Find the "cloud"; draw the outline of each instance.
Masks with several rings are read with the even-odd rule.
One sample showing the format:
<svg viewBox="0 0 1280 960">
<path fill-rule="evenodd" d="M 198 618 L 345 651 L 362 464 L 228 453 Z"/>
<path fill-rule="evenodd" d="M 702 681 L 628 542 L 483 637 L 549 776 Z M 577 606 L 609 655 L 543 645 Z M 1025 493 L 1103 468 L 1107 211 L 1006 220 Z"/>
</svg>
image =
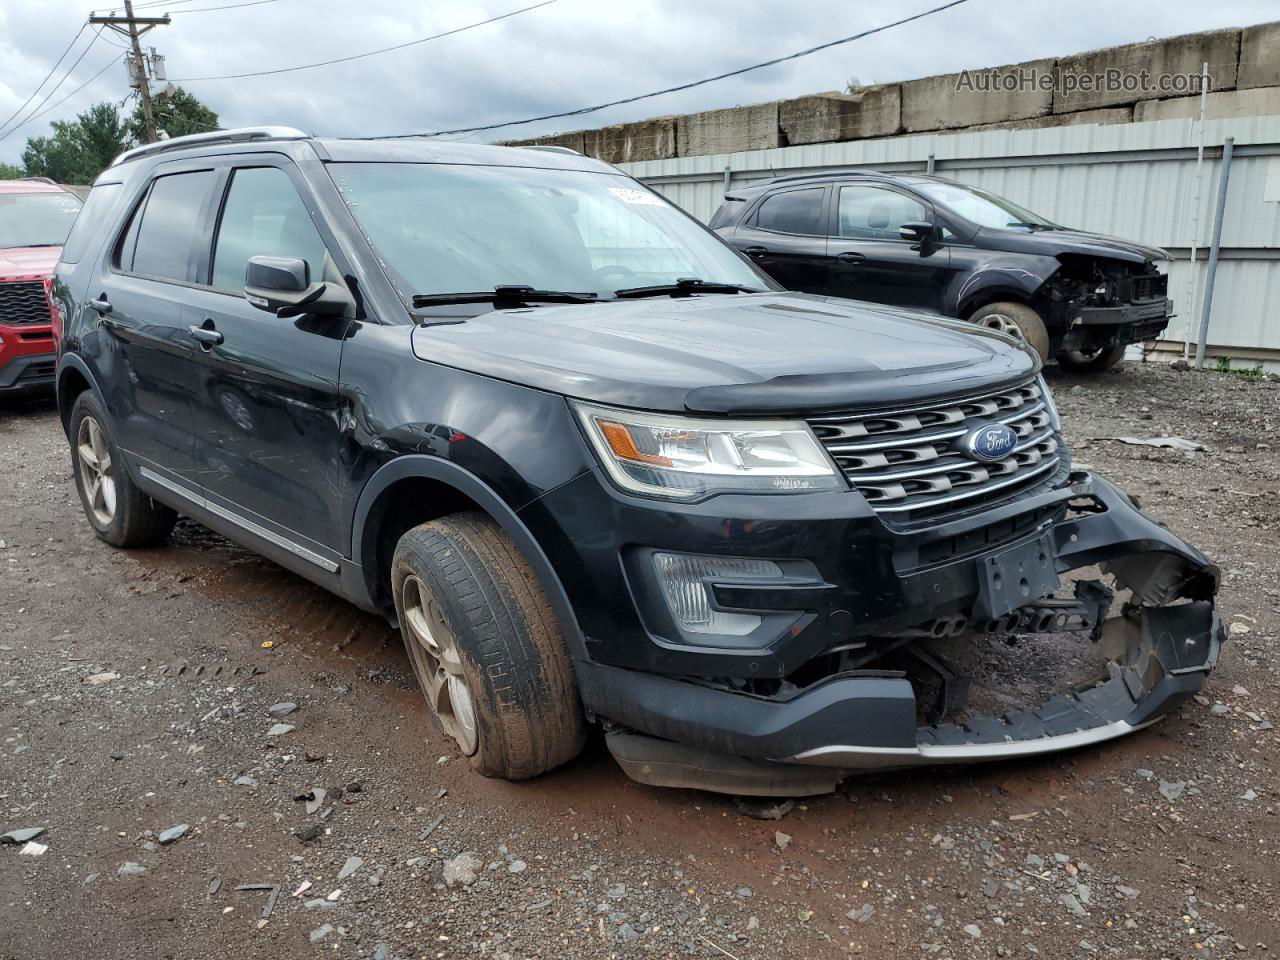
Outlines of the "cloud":
<svg viewBox="0 0 1280 960">
<path fill-rule="evenodd" d="M 354 62 L 261 78 L 190 82 L 183 85 L 218 112 L 225 125 L 287 124 L 325 135 L 368 135 L 467 126 L 565 110 L 674 85 L 811 46 L 928 8 L 938 0 L 783 2 L 779 0 L 560 0 L 551 6 L 433 42 Z M 1079 0 L 1069 8 L 1023 0 L 973 0 L 959 8 L 807 58 L 687 91 L 566 120 L 509 128 L 476 139 L 519 137 L 842 88 L 852 76 L 867 84 L 1031 59 L 1185 32 L 1258 22 L 1274 16 L 1273 0 L 1223 0 L 1212 5 L 1169 4 L 1166 0 L 1141 0 L 1123 6 L 1107 0 Z M 172 6 L 173 24 L 155 29 L 144 41 L 164 54 L 170 78 L 248 72 L 345 56 L 435 33 L 519 8 L 523 0 L 470 0 L 430 5 L 404 0 L 286 0 L 211 12 L 182 12 L 238 0 L 199 0 Z M 84 19 L 83 0 L 19 0 L 0 9 L 0 119 L 12 112 L 44 77 Z M 70 119 L 99 99 L 119 102 L 130 93 L 121 61 L 61 107 L 0 141 L 0 161 L 17 162 L 28 136 L 47 134 L 49 120 Z M 102 37 L 50 102 L 54 103 L 123 52 Z M 88 40 L 87 30 L 64 69 Z"/>
</svg>

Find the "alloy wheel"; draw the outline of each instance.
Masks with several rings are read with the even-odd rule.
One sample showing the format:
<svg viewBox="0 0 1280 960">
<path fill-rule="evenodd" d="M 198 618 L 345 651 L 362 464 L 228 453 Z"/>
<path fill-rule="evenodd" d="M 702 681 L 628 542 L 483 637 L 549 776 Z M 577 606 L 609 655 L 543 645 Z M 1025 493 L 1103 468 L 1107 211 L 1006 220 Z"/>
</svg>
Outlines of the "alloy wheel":
<svg viewBox="0 0 1280 960">
<path fill-rule="evenodd" d="M 427 700 L 445 730 L 469 757 L 478 749 L 478 727 L 476 710 L 463 670 L 463 666 L 455 635 L 445 619 L 441 606 L 429 589 L 418 577 L 410 575 L 404 582 L 402 601 L 411 657 Z"/>
<path fill-rule="evenodd" d="M 86 416 L 81 421 L 77 436 L 77 451 L 80 476 L 90 511 L 101 526 L 109 527 L 115 516 L 117 504 L 117 491 L 114 475 L 114 467 L 107 442 L 100 425 L 93 416 Z"/>
<path fill-rule="evenodd" d="M 1025 335 L 1021 327 L 1010 317 L 1003 314 L 993 313 L 982 318 L 980 322 L 985 326 L 1020 340 L 1025 340 Z"/>
</svg>

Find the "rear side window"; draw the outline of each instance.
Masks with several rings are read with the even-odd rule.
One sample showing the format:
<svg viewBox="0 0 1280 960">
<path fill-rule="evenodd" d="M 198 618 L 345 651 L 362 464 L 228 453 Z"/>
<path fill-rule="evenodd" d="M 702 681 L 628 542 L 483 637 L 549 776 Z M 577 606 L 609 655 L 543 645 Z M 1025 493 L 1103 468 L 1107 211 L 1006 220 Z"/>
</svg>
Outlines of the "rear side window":
<svg viewBox="0 0 1280 960">
<path fill-rule="evenodd" d="M 300 258 L 308 262 L 312 282 L 318 281 L 323 275 L 325 246 L 290 178 L 283 170 L 275 167 L 239 169 L 235 171 L 222 214 L 214 255 L 212 286 L 217 290 L 239 292 L 244 288 L 247 263 L 250 257 L 262 255 Z"/>
<path fill-rule="evenodd" d="M 181 281 L 191 281 L 192 253 L 204 209 L 214 182 L 214 170 L 206 170 L 162 176 L 154 181 L 145 204 L 134 217 L 139 218 L 131 258 L 126 248 L 121 267 L 131 272 L 157 278 Z"/>
<path fill-rule="evenodd" d="M 761 229 L 785 233 L 808 235 L 820 235 L 824 233 L 821 218 L 825 188 L 816 187 L 773 194 L 764 200 L 756 215 L 756 225 Z"/>
<path fill-rule="evenodd" d="M 79 263 L 86 253 L 90 244 L 111 219 L 121 196 L 123 185 L 117 182 L 100 184 L 92 188 L 64 244 L 60 259 L 63 263 L 74 264 Z"/>
</svg>

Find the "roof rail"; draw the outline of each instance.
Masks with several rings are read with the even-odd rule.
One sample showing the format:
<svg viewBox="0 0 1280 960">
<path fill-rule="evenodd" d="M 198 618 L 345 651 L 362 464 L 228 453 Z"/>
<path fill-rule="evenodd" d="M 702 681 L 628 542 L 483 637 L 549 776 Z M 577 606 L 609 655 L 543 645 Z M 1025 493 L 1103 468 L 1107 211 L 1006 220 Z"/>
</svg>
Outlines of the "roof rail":
<svg viewBox="0 0 1280 960">
<path fill-rule="evenodd" d="M 57 186 L 57 182 L 51 178 L 46 176 L 25 176 L 16 179 L 23 181 L 41 182 Z"/>
<path fill-rule="evenodd" d="M 193 146 L 213 145 L 261 140 L 284 140 L 307 139 L 310 135 L 295 128 L 283 126 L 260 126 L 214 131 L 171 138 L 133 148 L 122 153 L 112 162 L 113 166 L 143 157 Z"/>
<path fill-rule="evenodd" d="M 583 156 L 580 152 L 571 148 L 560 145 L 521 145 L 516 148 L 535 150 L 578 156 Z"/>
<path fill-rule="evenodd" d="M 773 178 L 770 182 L 776 182 L 819 178 L 869 176 L 886 176 L 885 172 L 871 169 L 846 170 L 836 169 L 834 170 L 816 171 L 805 173 L 782 176 Z"/>
</svg>

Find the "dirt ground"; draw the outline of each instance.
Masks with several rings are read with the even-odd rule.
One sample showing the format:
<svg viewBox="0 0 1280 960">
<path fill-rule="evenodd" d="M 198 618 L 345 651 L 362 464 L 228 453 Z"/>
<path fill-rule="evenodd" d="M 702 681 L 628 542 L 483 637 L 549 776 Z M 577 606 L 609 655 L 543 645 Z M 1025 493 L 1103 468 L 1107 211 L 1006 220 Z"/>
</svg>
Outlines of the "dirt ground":
<svg viewBox="0 0 1280 960">
<path fill-rule="evenodd" d="M 1272 725 L 1280 715 L 1280 383 L 1135 365 L 1091 381 L 1050 373 L 1076 459 L 1124 485 L 1173 528 L 1221 562 L 1232 641 L 1201 702 L 1130 739 L 1064 756 L 954 771 L 921 771 L 853 780 L 837 795 L 799 803 L 780 823 L 745 818 L 729 797 L 646 788 L 627 781 L 597 741 L 569 768 L 518 786 L 475 776 L 431 723 L 397 636 L 382 623 L 196 526 L 183 523 L 168 549 L 120 553 L 94 539 L 75 499 L 65 439 L 49 402 L 10 403 L 0 409 L 0 831 L 45 826 L 40 857 L 0 845 L 0 959 L 5 960 L 115 960 L 119 958 L 588 958 L 633 957 L 765 958 L 1214 957 L 1268 958 L 1280 952 L 1280 742 Z M 1106 437 L 1171 435 L 1202 441 L 1211 450 L 1197 453 L 1123 445 Z M 318 787 L 327 793 L 310 814 L 304 796 Z M 267 709 L 283 701 L 298 707 L 281 720 Z M 185 835 L 162 845 L 159 834 L 181 824 Z"/>
</svg>

